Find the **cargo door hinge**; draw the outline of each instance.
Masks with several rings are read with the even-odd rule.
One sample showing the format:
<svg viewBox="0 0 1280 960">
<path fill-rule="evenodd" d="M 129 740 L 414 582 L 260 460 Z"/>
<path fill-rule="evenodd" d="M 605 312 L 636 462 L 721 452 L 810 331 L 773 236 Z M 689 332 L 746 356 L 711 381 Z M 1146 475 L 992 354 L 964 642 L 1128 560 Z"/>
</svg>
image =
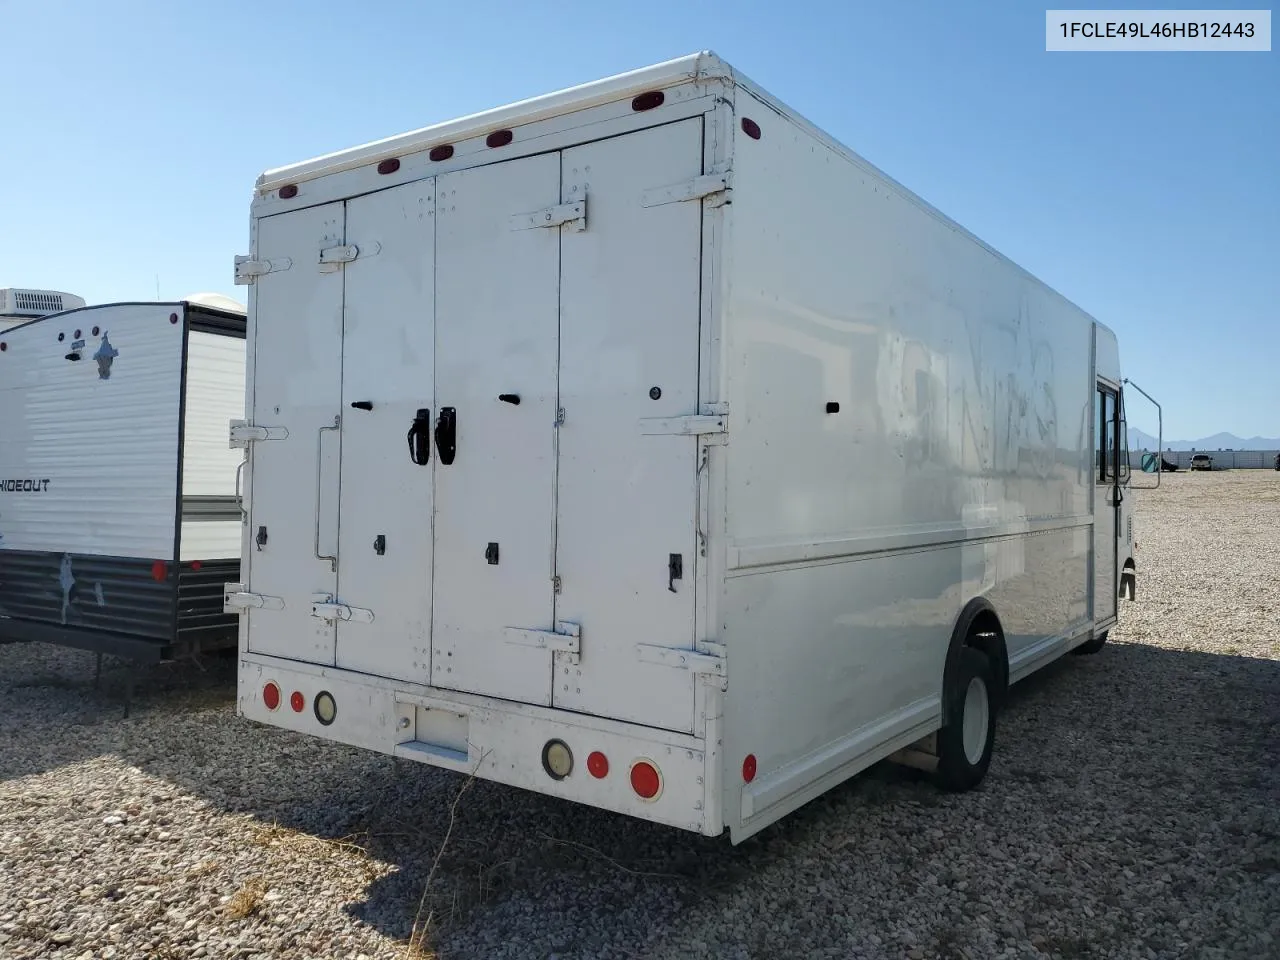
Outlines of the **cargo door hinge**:
<svg viewBox="0 0 1280 960">
<path fill-rule="evenodd" d="M 249 256 L 235 256 L 234 261 L 234 282 L 238 285 L 252 284 L 256 278 L 270 273 L 288 270 L 292 264 L 291 258 L 279 258 L 264 260 L 255 260 Z"/>
<path fill-rule="evenodd" d="M 569 203 L 554 205 L 526 213 L 514 214 L 510 219 L 510 229 L 514 231 L 530 229 L 559 227 L 567 224 L 573 232 L 580 232 L 586 229 L 587 201 L 585 197 Z"/>
<path fill-rule="evenodd" d="M 361 258 L 367 258 L 377 255 L 381 248 L 378 242 L 370 242 L 359 246 L 355 244 L 340 245 L 324 248 L 319 251 L 319 268 L 322 273 L 331 273 L 336 271 L 346 264 Z"/>
<path fill-rule="evenodd" d="M 720 206 L 727 202 L 731 188 L 731 179 L 729 173 L 699 176 L 679 183 L 651 189 L 644 192 L 641 199 L 642 206 L 648 208 L 667 204 L 706 198 L 708 207 Z"/>
<path fill-rule="evenodd" d="M 694 650 L 639 643 L 636 647 L 638 659 L 642 662 L 686 670 L 702 677 L 705 683 L 723 690 L 727 688 L 727 663 L 723 645 L 708 642 L 700 645 L 700 649 Z"/>
<path fill-rule="evenodd" d="M 364 623 L 373 623 L 375 614 L 370 610 L 335 602 L 330 594 L 317 594 L 312 597 L 311 616 L 326 621 L 342 621 Z"/>
<path fill-rule="evenodd" d="M 283 610 L 285 605 L 281 598 L 246 591 L 244 583 L 229 583 L 224 585 L 224 596 L 223 611 L 227 613 L 239 613 L 253 609 Z"/>
<path fill-rule="evenodd" d="M 711 444 L 726 442 L 728 433 L 727 412 L 727 404 L 712 404 L 704 406 L 702 414 L 679 417 L 661 418 L 643 418 L 639 420 L 640 434 L 645 435 L 663 435 L 708 437 L 704 442 Z"/>
<path fill-rule="evenodd" d="M 243 420 L 230 420 L 229 443 L 229 448 L 247 448 L 250 443 L 261 441 L 286 439 L 289 434 L 286 427 L 269 427 L 257 426 Z"/>
<path fill-rule="evenodd" d="M 552 631 L 525 628 L 507 627 L 504 631 L 504 640 L 508 643 L 548 650 L 565 658 L 568 663 L 576 664 L 580 663 L 580 652 L 581 633 L 580 624 L 558 621 Z"/>
</svg>

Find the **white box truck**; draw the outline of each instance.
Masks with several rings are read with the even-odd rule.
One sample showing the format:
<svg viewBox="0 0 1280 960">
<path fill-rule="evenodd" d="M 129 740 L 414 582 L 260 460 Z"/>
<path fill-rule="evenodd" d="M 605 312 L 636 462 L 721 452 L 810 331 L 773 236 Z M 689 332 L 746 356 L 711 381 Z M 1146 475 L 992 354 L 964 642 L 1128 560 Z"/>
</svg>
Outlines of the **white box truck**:
<svg viewBox="0 0 1280 960">
<path fill-rule="evenodd" d="M 237 619 L 223 610 L 223 585 L 238 576 L 242 524 L 235 486 L 243 455 L 227 448 L 228 422 L 244 415 L 245 316 L 242 307 L 227 298 L 207 296 L 174 303 L 116 303 L 69 310 L 0 331 L 0 639 L 51 642 L 149 662 L 236 645 Z"/>
<path fill-rule="evenodd" d="M 243 580 L 227 586 L 227 609 L 242 611 L 238 708 L 243 717 L 710 835 L 740 840 L 889 755 L 932 768 L 946 787 L 969 788 L 985 775 L 1005 688 L 1068 651 L 1097 649 L 1116 620 L 1120 579 L 1130 566 L 1117 341 L 1110 331 L 771 97 L 711 53 L 704 53 L 264 173 L 252 201 L 251 252 L 235 264 L 249 291 L 248 421 L 231 432 L 249 451 Z"/>
</svg>

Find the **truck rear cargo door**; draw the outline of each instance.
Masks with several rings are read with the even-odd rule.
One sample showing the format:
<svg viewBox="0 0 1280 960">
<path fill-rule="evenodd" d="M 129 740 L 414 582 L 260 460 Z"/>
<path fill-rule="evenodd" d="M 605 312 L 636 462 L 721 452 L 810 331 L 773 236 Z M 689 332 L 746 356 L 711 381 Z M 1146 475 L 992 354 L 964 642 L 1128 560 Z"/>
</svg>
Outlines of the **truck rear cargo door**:
<svg viewBox="0 0 1280 960">
<path fill-rule="evenodd" d="M 639 648 L 692 648 L 694 637 L 698 441 L 692 436 L 642 434 L 641 419 L 678 418 L 698 413 L 698 376 L 702 202 L 697 199 L 653 204 L 653 192 L 692 181 L 702 173 L 702 120 L 697 118 L 575 148 L 563 153 L 563 196 L 587 195 L 587 230 L 564 233 L 561 240 L 560 392 L 566 420 L 560 429 L 557 568 L 562 583 L 555 618 L 582 624 L 580 664 L 557 654 L 553 703 L 558 707 L 679 731 L 693 729 L 694 677 L 688 670 L 639 656 Z"/>
<path fill-rule="evenodd" d="M 428 684 L 432 593 L 432 480 L 434 464 L 428 439 L 432 425 L 435 348 L 434 285 L 435 181 L 427 179 L 348 201 L 344 245 L 345 301 L 342 352 L 342 403 L 334 412 L 341 420 L 341 472 L 321 479 L 341 494 L 337 542 L 337 592 L 330 605 L 317 608 L 322 618 L 332 618 L 337 630 L 337 667 Z"/>
<path fill-rule="evenodd" d="M 437 181 L 436 326 L 437 411 L 434 606 L 432 622 L 432 681 L 435 686 L 539 704 L 550 704 L 551 652 L 536 643 L 553 629 L 553 510 L 560 226 L 541 224 L 559 219 L 560 179 L 560 155 L 549 154 L 442 175 Z"/>
<path fill-rule="evenodd" d="M 319 251 L 343 243 L 345 204 L 334 203 L 262 219 L 257 225 L 256 252 L 258 259 L 277 267 L 254 280 L 255 326 L 252 342 L 255 369 L 248 413 L 251 424 L 269 430 L 270 438 L 252 442 L 249 501 L 249 551 L 244 568 L 248 591 L 263 600 L 249 611 L 248 648 L 254 652 L 319 663 L 334 663 L 334 624 L 308 616 L 315 593 L 332 594 L 336 588 L 336 569 L 329 558 L 337 549 L 337 483 L 325 484 L 325 477 L 336 479 L 340 456 L 334 420 L 341 394 L 343 274 L 318 270 Z"/>
</svg>

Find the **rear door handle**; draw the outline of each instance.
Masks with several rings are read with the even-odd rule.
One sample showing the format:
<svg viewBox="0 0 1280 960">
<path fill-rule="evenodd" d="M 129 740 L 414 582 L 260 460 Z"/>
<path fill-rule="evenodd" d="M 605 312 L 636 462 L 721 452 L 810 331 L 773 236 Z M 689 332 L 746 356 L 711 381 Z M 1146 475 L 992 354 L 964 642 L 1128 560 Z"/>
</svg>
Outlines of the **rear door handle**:
<svg viewBox="0 0 1280 960">
<path fill-rule="evenodd" d="M 456 454 L 457 428 L 457 418 L 456 409 L 452 407 L 441 407 L 435 428 L 435 441 L 437 449 L 437 455 L 441 464 L 448 465 L 453 464 Z"/>
<path fill-rule="evenodd" d="M 430 439 L 431 419 L 430 410 L 425 408 L 418 409 L 407 434 L 407 441 L 412 462 L 417 465 L 427 465 L 430 457 Z"/>
</svg>

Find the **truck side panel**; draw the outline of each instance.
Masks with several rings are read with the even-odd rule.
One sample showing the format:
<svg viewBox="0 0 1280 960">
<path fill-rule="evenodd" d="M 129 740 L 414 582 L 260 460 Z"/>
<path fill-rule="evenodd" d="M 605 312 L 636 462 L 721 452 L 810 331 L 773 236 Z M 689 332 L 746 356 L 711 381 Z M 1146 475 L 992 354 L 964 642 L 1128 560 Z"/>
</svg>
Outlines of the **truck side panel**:
<svg viewBox="0 0 1280 960">
<path fill-rule="evenodd" d="M 731 413 L 726 500 L 727 568 L 721 638 L 730 652 L 726 726 L 726 818 L 739 840 L 816 794 L 812 788 L 846 777 L 938 724 L 944 656 L 958 614 L 970 597 L 986 596 L 1002 618 L 1012 663 L 1038 665 L 1087 624 L 1090 509 L 1091 321 L 1083 313 L 886 179 L 740 88 L 737 114 L 760 125 L 760 139 L 737 133 L 729 233 L 724 389 Z M 738 770 L 748 752 L 757 758 L 758 775 L 745 787 Z"/>
</svg>

